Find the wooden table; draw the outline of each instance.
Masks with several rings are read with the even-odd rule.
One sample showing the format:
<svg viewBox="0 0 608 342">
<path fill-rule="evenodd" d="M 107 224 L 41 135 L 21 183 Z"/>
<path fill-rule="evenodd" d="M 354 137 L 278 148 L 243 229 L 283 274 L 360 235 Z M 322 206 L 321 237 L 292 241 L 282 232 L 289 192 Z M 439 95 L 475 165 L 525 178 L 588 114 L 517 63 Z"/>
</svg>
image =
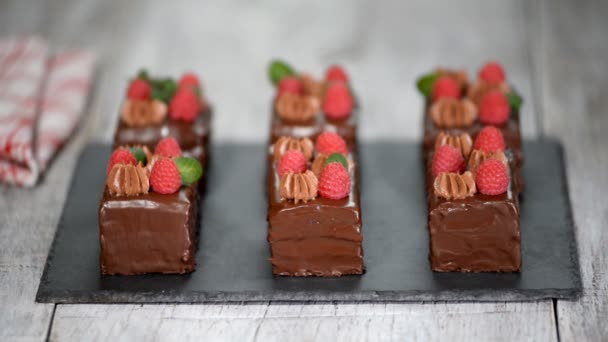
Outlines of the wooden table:
<svg viewBox="0 0 608 342">
<path fill-rule="evenodd" d="M 177 1 L 175 8 L 163 2 L 111 1 L 49 1 L 37 6 L 34 1 L 1 1 L 0 6 L 0 34 L 37 33 L 61 47 L 86 47 L 98 53 L 100 61 L 96 85 L 85 122 L 39 186 L 32 190 L 0 186 L 0 340 L 36 341 L 195 340 L 327 340 L 350 341 L 368 340 L 597 340 L 608 340 L 608 202 L 605 198 L 608 188 L 608 3 L 604 1 L 460 1 L 457 7 L 423 1 L 402 2 L 340 1 L 290 2 L 278 0 L 256 1 Z M 468 67 L 471 73 L 488 58 L 498 58 L 506 67 L 509 78 L 524 95 L 523 130 L 526 137 L 557 136 L 565 145 L 569 186 L 576 224 L 585 295 L 578 301 L 545 301 L 526 303 L 308 304 L 186 305 L 58 305 L 34 303 L 34 296 L 65 197 L 78 152 L 89 141 L 110 141 L 127 79 L 142 65 L 157 73 L 178 74 L 187 68 L 201 73 L 208 95 L 218 109 L 213 128 L 216 140 L 262 141 L 267 137 L 268 101 L 272 92 L 264 74 L 268 60 L 279 55 L 308 70 L 319 70 L 332 61 L 344 63 L 352 75 L 365 110 L 359 130 L 363 139 L 419 139 L 422 102 L 412 83 L 420 73 L 440 64 Z"/>
</svg>

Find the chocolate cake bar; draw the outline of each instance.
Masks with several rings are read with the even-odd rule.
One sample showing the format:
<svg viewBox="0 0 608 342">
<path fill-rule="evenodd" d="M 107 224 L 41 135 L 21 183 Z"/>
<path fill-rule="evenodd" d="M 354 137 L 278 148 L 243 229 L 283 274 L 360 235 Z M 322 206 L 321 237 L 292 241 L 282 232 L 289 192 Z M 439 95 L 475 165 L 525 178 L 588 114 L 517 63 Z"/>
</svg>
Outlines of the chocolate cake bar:
<svg viewBox="0 0 608 342">
<path fill-rule="evenodd" d="M 173 194 L 160 194 L 152 192 L 131 196 L 118 196 L 111 194 L 107 188 L 104 190 L 99 211 L 101 254 L 101 272 L 105 275 L 129 275 L 149 273 L 186 273 L 194 271 L 198 224 L 197 220 L 198 204 L 198 195 L 196 185 L 190 185 Z"/>
<path fill-rule="evenodd" d="M 519 195 L 523 186 L 521 174 L 523 155 L 519 125 L 519 108 L 521 101 L 511 88 L 506 85 L 501 67 L 491 62 L 483 67 L 476 84 L 470 85 L 464 72 L 441 69 L 436 71 L 430 86 L 425 92 L 419 80 L 419 88 L 427 97 L 424 120 L 423 154 L 427 171 L 425 180 L 428 196 L 428 219 L 431 251 L 430 256 L 432 270 L 440 272 L 458 271 L 465 272 L 516 272 L 522 270 Z M 495 73 L 488 77 L 488 70 Z"/>
<path fill-rule="evenodd" d="M 272 273 L 279 276 L 337 276 L 362 274 L 364 269 L 362 248 L 361 215 L 358 178 L 356 136 L 356 121 L 352 114 L 354 106 L 350 91 L 344 82 L 345 74 L 340 75 L 342 80 L 329 81 L 332 76 L 327 76 L 323 89 L 314 96 L 305 82 L 323 83 L 312 80 L 310 76 L 290 74 L 287 78 L 296 85 L 295 91 L 278 80 L 279 88 L 275 103 L 272 123 L 267 175 L 268 197 L 268 240 L 271 252 Z M 285 111 L 278 102 L 287 99 L 298 104 Z M 341 108 L 334 106 L 329 102 L 343 100 L 346 95 L 348 106 Z M 319 99 L 323 99 L 323 107 L 333 113 L 321 113 Z M 300 91 L 298 86 L 305 89 Z"/>
<path fill-rule="evenodd" d="M 136 79 L 132 81 L 127 94 L 127 98 L 121 109 L 120 118 L 115 132 L 113 147 L 143 145 L 151 149 L 163 138 L 169 136 L 174 137 L 182 148 L 184 155 L 199 159 L 205 168 L 208 161 L 210 126 L 212 111 L 202 94 L 200 84 L 197 77 L 193 74 L 185 74 L 178 84 L 171 79 L 158 79 L 150 78 L 146 72 L 141 72 Z M 142 81 L 149 85 L 149 94 L 128 97 L 135 83 Z M 153 116 L 154 110 L 163 111 L 163 115 Z M 192 90 L 190 96 L 183 89 Z"/>
</svg>

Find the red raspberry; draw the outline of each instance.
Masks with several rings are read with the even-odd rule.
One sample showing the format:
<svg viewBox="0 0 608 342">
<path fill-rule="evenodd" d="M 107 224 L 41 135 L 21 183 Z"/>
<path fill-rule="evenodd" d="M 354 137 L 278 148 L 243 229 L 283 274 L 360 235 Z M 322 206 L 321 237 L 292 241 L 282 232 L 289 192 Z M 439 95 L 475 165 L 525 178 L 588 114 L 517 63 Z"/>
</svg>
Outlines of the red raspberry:
<svg viewBox="0 0 608 342">
<path fill-rule="evenodd" d="M 131 164 L 136 165 L 137 161 L 135 157 L 130 150 L 124 148 L 118 147 L 112 154 L 109 161 L 107 169 L 107 173 L 108 175 L 114 165 L 119 164 Z"/>
<path fill-rule="evenodd" d="M 179 81 L 178 85 L 178 89 L 187 88 L 185 87 L 192 89 L 200 88 L 200 82 L 197 75 L 193 73 L 189 72 L 184 74 Z"/>
<path fill-rule="evenodd" d="M 163 158 L 156 161 L 153 166 L 149 178 L 152 189 L 156 192 L 162 194 L 171 194 L 178 191 L 182 184 L 182 179 L 178 167 L 172 159 Z"/>
<path fill-rule="evenodd" d="M 300 94 L 303 92 L 303 88 L 301 83 L 300 80 L 296 77 L 283 77 L 279 83 L 278 90 L 278 94 L 280 95 L 285 92 L 290 93 L 296 94 Z"/>
<path fill-rule="evenodd" d="M 331 82 L 325 94 L 323 105 L 323 110 L 325 114 L 329 119 L 339 120 L 349 117 L 353 108 L 353 99 L 349 89 L 344 82 Z"/>
<path fill-rule="evenodd" d="M 433 176 L 436 176 L 440 173 L 445 172 L 460 172 L 464 171 L 465 166 L 465 162 L 463 157 L 461 153 L 455 148 L 449 145 L 441 145 L 435 152 L 432 163 L 432 172 Z"/>
<path fill-rule="evenodd" d="M 348 76 L 344 69 L 341 66 L 337 65 L 331 65 L 327 70 L 325 76 L 325 80 L 328 81 L 340 81 L 346 83 L 349 81 Z"/>
<path fill-rule="evenodd" d="M 149 83 L 145 80 L 141 79 L 135 79 L 130 83 L 127 94 L 127 98 L 133 100 L 147 100 L 151 98 L 151 87 Z"/>
<path fill-rule="evenodd" d="M 351 184 L 350 176 L 348 172 L 340 162 L 333 162 L 324 167 L 319 176 L 319 180 L 318 189 L 320 196 L 329 199 L 336 200 L 344 198 L 348 196 L 350 192 Z"/>
<path fill-rule="evenodd" d="M 506 166 L 500 161 L 493 159 L 488 159 L 481 163 L 477 169 L 475 175 L 475 179 L 478 191 L 483 194 L 488 195 L 498 195 L 506 192 L 509 184 L 509 177 Z"/>
<path fill-rule="evenodd" d="M 154 153 L 162 156 L 171 158 L 172 157 L 178 157 L 182 155 L 182 151 L 176 139 L 172 137 L 165 137 L 159 141 L 155 148 Z"/>
<path fill-rule="evenodd" d="M 458 82 L 454 79 L 448 76 L 442 76 L 434 82 L 432 90 L 432 98 L 434 102 L 441 98 L 450 98 L 457 99 L 461 97 L 461 90 Z"/>
<path fill-rule="evenodd" d="M 172 119 L 177 120 L 182 120 L 188 122 L 193 122 L 197 117 L 201 109 L 201 104 L 198 98 L 192 89 L 186 87 L 179 90 L 171 100 L 170 105 L 170 115 Z"/>
<path fill-rule="evenodd" d="M 508 120 L 510 113 L 510 109 L 509 104 L 504 94 L 497 90 L 493 90 L 484 95 L 479 104 L 479 119 L 483 124 L 498 125 L 502 125 Z"/>
<path fill-rule="evenodd" d="M 278 172 L 279 176 L 283 176 L 285 173 L 290 172 L 299 173 L 304 172 L 307 168 L 307 161 L 303 153 L 297 150 L 289 150 L 283 155 L 279 161 L 278 166 Z"/>
<path fill-rule="evenodd" d="M 322 132 L 318 137 L 316 141 L 316 148 L 318 153 L 323 154 L 328 156 L 335 152 L 343 153 L 343 155 L 348 155 L 348 150 L 347 145 L 344 139 L 336 133 L 332 132 Z"/>
<path fill-rule="evenodd" d="M 486 152 L 492 152 L 500 150 L 503 151 L 505 150 L 505 143 L 503 135 L 501 131 L 497 128 L 493 126 L 486 126 L 479 132 L 475 140 L 474 145 L 474 149 L 480 150 Z"/>
<path fill-rule="evenodd" d="M 502 66 L 496 62 L 492 61 L 485 64 L 479 72 L 479 78 L 484 81 L 491 84 L 498 84 L 502 83 L 505 79 L 505 73 Z"/>
</svg>

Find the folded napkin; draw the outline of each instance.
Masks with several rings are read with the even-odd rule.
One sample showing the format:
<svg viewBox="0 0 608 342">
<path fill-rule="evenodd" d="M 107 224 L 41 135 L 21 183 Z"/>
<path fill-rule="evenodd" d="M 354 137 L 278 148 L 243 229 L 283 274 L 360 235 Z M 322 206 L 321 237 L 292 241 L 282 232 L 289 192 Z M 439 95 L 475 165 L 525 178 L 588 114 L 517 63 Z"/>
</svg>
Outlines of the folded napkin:
<svg viewBox="0 0 608 342">
<path fill-rule="evenodd" d="M 51 52 L 46 42 L 37 38 L 10 38 L 0 40 L 0 182 L 24 186 L 34 186 L 52 158 L 71 135 L 82 114 L 91 83 L 95 58 L 91 54 L 78 51 Z"/>
</svg>

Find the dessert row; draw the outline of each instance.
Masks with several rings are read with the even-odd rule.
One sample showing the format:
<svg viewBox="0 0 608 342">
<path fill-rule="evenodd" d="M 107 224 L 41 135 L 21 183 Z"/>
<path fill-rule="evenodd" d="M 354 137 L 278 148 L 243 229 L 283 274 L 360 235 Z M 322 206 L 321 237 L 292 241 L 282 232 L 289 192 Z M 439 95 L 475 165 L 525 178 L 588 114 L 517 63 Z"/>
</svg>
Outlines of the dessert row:
<svg viewBox="0 0 608 342">
<path fill-rule="evenodd" d="M 488 62 L 473 83 L 462 70 L 438 69 L 420 78 L 417 86 L 426 99 L 424 118 L 423 163 L 427 170 L 424 182 L 428 195 L 428 224 L 431 252 L 431 266 L 434 271 L 495 272 L 521 271 L 519 219 L 519 195 L 523 188 L 521 172 L 523 157 L 519 120 L 520 97 L 506 81 L 502 66 Z M 170 78 L 153 78 L 141 71 L 130 83 L 121 109 L 99 209 L 100 259 L 102 275 L 132 275 L 150 273 L 186 273 L 194 271 L 200 223 L 199 201 L 205 190 L 205 171 L 208 167 L 211 110 L 197 75 L 188 72 L 177 81 Z M 331 66 L 321 79 L 300 71 L 281 61 L 270 63 L 269 76 L 277 92 L 273 99 L 267 158 L 267 238 L 271 254 L 272 274 L 279 276 L 324 276 L 360 275 L 364 273 L 357 136 L 358 103 L 347 73 L 341 66 Z"/>
</svg>

